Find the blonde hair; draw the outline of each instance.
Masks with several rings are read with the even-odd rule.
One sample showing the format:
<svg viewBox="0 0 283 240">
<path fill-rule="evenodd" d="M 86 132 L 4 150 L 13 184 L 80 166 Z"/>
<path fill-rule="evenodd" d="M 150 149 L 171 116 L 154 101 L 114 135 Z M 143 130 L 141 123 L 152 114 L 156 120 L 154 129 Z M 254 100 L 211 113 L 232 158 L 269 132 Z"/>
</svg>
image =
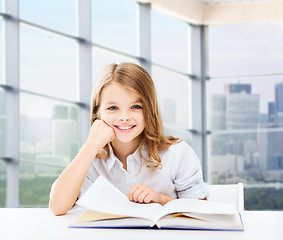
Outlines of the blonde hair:
<svg viewBox="0 0 283 240">
<path fill-rule="evenodd" d="M 156 168 L 157 167 L 162 167 L 161 158 L 159 152 L 168 149 L 173 144 L 181 140 L 177 138 L 164 135 L 163 128 L 157 101 L 157 96 L 153 80 L 147 72 L 141 67 L 133 63 L 122 63 L 118 64 L 111 64 L 107 66 L 101 74 L 94 90 L 92 98 L 91 114 L 91 126 L 95 120 L 99 118 L 99 112 L 102 92 L 105 87 L 112 83 L 118 83 L 124 87 L 137 94 L 140 98 L 142 103 L 145 122 L 145 127 L 142 133 L 141 140 L 138 149 L 141 158 L 148 167 Z M 107 145 L 95 157 L 104 159 L 110 156 L 110 150 L 108 145 Z M 141 151 L 144 144 L 147 150 L 147 156 L 143 156 Z"/>
</svg>

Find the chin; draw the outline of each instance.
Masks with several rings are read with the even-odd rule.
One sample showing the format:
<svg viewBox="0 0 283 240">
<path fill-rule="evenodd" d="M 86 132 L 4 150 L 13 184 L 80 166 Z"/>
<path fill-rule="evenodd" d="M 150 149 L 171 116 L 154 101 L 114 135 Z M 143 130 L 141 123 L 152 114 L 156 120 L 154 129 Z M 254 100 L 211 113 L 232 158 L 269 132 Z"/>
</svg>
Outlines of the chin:
<svg viewBox="0 0 283 240">
<path fill-rule="evenodd" d="M 116 138 L 116 140 L 118 140 L 120 142 L 125 143 L 129 143 L 133 141 L 134 139 L 135 138 L 128 139 L 130 138 Z"/>
<path fill-rule="evenodd" d="M 132 143 L 133 141 L 137 141 L 139 136 L 141 135 L 135 136 L 118 136 L 120 135 L 116 136 L 116 140 L 122 143 Z"/>
</svg>

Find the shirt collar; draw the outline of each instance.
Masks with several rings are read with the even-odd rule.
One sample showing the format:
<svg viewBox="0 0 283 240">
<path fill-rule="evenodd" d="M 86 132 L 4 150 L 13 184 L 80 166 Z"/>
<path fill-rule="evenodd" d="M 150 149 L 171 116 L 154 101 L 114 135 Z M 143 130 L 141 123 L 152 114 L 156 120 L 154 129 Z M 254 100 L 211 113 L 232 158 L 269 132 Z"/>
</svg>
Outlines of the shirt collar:
<svg viewBox="0 0 283 240">
<path fill-rule="evenodd" d="M 121 161 L 115 156 L 113 149 L 111 145 L 112 144 L 108 144 L 109 148 L 109 158 L 107 159 L 106 160 L 107 167 L 109 172 L 114 165 L 117 160 L 118 162 L 118 164 L 122 165 Z M 136 151 L 132 154 L 127 157 L 133 157 L 139 164 L 141 161 L 140 155 L 138 149 L 136 149 Z M 143 144 L 141 151 L 142 154 L 145 158 L 147 155 L 146 146 L 144 145 Z"/>
</svg>

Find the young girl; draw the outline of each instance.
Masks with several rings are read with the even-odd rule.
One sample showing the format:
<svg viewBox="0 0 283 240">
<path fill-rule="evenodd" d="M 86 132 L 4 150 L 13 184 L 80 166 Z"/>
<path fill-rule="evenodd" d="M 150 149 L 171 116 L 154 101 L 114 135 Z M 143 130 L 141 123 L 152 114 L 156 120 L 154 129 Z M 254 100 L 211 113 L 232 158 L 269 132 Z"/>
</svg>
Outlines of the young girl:
<svg viewBox="0 0 283 240">
<path fill-rule="evenodd" d="M 176 198 L 189 198 L 206 199 L 207 191 L 204 185 L 199 160 L 190 146 L 177 138 L 164 136 L 154 84 L 150 76 L 142 67 L 132 63 L 110 64 L 100 76 L 92 97 L 91 118 L 91 129 L 87 140 L 71 163 L 66 168 L 54 183 L 50 195 L 49 208 L 57 215 L 62 215 L 72 208 L 79 197 L 84 194 L 93 182 L 101 175 L 127 195 L 130 201 L 141 203 L 157 202 L 163 205 Z"/>
</svg>

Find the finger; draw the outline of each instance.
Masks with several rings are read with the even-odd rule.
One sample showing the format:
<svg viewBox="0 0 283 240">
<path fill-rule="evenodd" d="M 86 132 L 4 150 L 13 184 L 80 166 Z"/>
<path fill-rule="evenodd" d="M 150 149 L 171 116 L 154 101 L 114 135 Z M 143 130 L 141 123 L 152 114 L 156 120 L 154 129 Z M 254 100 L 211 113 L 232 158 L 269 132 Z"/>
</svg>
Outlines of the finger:
<svg viewBox="0 0 283 240">
<path fill-rule="evenodd" d="M 137 201 L 140 203 L 146 202 L 144 201 L 145 199 L 149 194 L 149 192 L 148 192 L 144 190 L 145 191 L 142 191 L 138 197 Z"/>
<path fill-rule="evenodd" d="M 144 199 L 145 204 L 146 203 L 149 203 L 153 200 L 152 195 L 153 194 L 148 194 Z"/>
<path fill-rule="evenodd" d="M 113 131 L 113 136 L 110 141 L 113 141 L 116 137 L 115 130 L 113 126 L 112 126 L 103 119 L 102 118 L 102 122 L 112 129 Z"/>
<path fill-rule="evenodd" d="M 108 123 L 103 119 L 102 118 L 103 123 L 104 123 L 110 127 L 114 130 L 114 128 Z"/>
<path fill-rule="evenodd" d="M 138 188 L 140 184 L 137 184 L 131 188 L 128 193 L 128 196 L 129 200 L 133 201 L 133 195 L 134 193 Z"/>
<path fill-rule="evenodd" d="M 135 202 L 139 202 L 138 197 L 139 199 L 140 194 L 145 191 L 146 186 L 142 184 L 139 185 L 139 186 L 133 194 L 133 199 Z"/>
</svg>

